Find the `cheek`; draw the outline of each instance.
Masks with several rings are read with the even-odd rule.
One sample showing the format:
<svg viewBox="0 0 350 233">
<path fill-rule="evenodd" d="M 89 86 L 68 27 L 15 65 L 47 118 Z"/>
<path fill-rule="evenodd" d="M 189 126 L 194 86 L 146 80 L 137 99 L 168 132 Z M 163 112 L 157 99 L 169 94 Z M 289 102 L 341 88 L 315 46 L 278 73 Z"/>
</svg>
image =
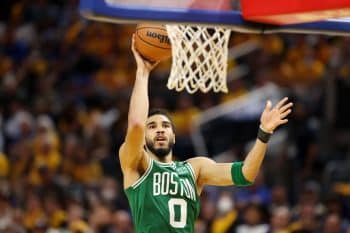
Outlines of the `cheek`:
<svg viewBox="0 0 350 233">
<path fill-rule="evenodd" d="M 167 131 L 169 134 L 174 136 L 175 133 L 174 132 L 171 128 L 168 128 Z"/>
<path fill-rule="evenodd" d="M 145 137 L 146 139 L 150 139 L 151 138 L 151 134 L 150 131 L 146 131 L 145 133 Z"/>
<path fill-rule="evenodd" d="M 148 139 L 151 139 L 152 138 L 152 134 L 148 133 L 146 135 L 145 133 L 145 137 Z"/>
<path fill-rule="evenodd" d="M 167 129 L 169 130 L 166 130 L 166 135 L 170 138 L 174 136 L 174 135 L 171 129 Z"/>
<path fill-rule="evenodd" d="M 173 132 L 171 132 L 169 136 L 169 137 L 171 141 L 175 142 L 175 136 Z"/>
</svg>

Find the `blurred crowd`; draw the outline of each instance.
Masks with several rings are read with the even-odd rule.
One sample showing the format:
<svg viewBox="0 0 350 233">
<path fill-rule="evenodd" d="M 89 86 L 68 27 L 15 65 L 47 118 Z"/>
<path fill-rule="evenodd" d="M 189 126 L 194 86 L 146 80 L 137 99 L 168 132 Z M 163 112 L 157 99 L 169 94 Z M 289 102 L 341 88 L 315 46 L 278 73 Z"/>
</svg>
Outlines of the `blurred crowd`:
<svg viewBox="0 0 350 233">
<path fill-rule="evenodd" d="M 0 10 L 0 233 L 41 232 L 71 232 L 130 233 L 134 232 L 128 205 L 122 186 L 122 180 L 117 151 L 123 140 L 127 123 L 128 102 L 136 69 L 129 42 L 136 25 L 121 25 L 97 23 L 82 19 L 77 10 L 78 0 L 2 0 Z M 350 233 L 350 140 L 347 136 L 350 130 L 346 101 L 350 84 L 350 39 L 346 37 L 331 37 L 311 35 L 249 35 L 232 33 L 230 47 L 249 41 L 259 43 L 259 49 L 241 58 L 229 62 L 230 70 L 244 63 L 251 69 L 244 77 L 228 81 L 229 94 L 199 94 L 191 95 L 167 90 L 165 86 L 171 61 L 163 61 L 152 74 L 150 88 L 150 107 L 165 108 L 169 110 L 174 121 L 178 137 L 175 153 L 179 159 L 186 159 L 195 152 L 189 137 L 191 122 L 201 112 L 219 104 L 248 94 L 252 90 L 272 82 L 280 86 L 296 105 L 287 127 L 287 138 L 272 155 L 267 155 L 262 171 L 252 188 L 209 188 L 203 191 L 201 212 L 196 225 L 196 233 L 268 233 L 295 233 L 299 232 Z M 233 143 L 232 158 L 244 158 L 244 146 Z M 342 137 L 334 137 L 340 133 Z"/>
</svg>

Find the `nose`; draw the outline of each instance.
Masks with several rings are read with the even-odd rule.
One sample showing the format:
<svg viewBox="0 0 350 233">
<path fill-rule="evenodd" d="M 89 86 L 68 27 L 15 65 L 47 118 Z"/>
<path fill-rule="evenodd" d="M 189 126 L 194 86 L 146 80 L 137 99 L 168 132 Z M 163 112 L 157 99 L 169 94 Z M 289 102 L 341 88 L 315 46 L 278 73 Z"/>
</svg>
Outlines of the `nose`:
<svg viewBox="0 0 350 233">
<path fill-rule="evenodd" d="M 159 129 L 158 127 L 156 133 L 159 134 L 161 134 L 165 132 L 163 128 L 159 127 Z"/>
<path fill-rule="evenodd" d="M 159 130 L 158 129 L 157 134 L 163 134 L 164 132 L 164 130 Z"/>
</svg>

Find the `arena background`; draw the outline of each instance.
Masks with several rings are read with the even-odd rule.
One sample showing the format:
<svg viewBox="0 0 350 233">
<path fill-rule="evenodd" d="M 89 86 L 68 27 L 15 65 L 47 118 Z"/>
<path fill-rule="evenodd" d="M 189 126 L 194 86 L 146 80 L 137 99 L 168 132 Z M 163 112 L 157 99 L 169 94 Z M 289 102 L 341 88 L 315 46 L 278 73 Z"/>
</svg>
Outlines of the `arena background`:
<svg viewBox="0 0 350 233">
<path fill-rule="evenodd" d="M 122 187 L 122 181 L 117 152 L 125 133 L 129 98 L 136 69 L 129 42 L 136 25 L 109 24 L 87 21 L 78 14 L 78 0 L 22 0 L 16 1 L 2 0 L 0 11 L 0 232 L 100 232 L 128 233 L 134 232 L 126 199 Z M 170 61 L 162 62 L 152 74 L 150 85 L 150 106 L 169 109 L 176 125 L 177 139 L 174 155 L 182 160 L 198 154 L 212 157 L 219 161 L 233 161 L 243 159 L 257 132 L 259 112 L 265 99 L 287 95 L 295 104 L 289 123 L 278 130 L 272 141 L 260 175 L 254 185 L 248 188 L 207 188 L 203 193 L 200 217 L 196 223 L 196 232 L 224 233 L 283 232 L 349 232 L 350 210 L 350 113 L 348 104 L 350 89 L 350 38 L 313 35 L 280 34 L 260 35 L 234 33 L 230 39 L 231 56 L 229 60 L 228 94 L 200 94 L 190 95 L 185 92 L 177 93 L 166 89 L 166 79 L 169 73 Z M 250 48 L 238 56 L 236 52 L 242 48 Z M 218 114 L 213 114 L 218 109 L 225 110 Z"/>
</svg>

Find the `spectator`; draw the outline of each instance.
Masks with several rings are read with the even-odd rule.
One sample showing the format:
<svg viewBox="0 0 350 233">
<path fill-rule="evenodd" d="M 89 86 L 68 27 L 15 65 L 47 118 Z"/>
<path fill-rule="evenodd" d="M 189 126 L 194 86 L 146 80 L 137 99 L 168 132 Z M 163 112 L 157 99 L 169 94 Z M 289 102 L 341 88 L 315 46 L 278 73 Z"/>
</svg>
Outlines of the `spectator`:
<svg viewBox="0 0 350 233">
<path fill-rule="evenodd" d="M 290 210 L 285 206 L 278 206 L 272 210 L 272 214 L 270 222 L 270 228 L 269 233 L 288 233 L 289 231 L 289 227 L 291 216 Z"/>
<path fill-rule="evenodd" d="M 329 214 L 331 215 L 327 215 L 324 222 L 323 231 L 325 233 L 340 233 L 344 232 L 344 229 L 342 229 L 342 222 L 340 216 L 336 214 Z"/>
<path fill-rule="evenodd" d="M 254 204 L 248 204 L 244 210 L 243 215 L 243 223 L 238 225 L 236 229 L 236 233 L 264 233 L 268 231 L 268 224 L 265 223 L 263 213 L 260 205 Z"/>
<path fill-rule="evenodd" d="M 133 227 L 131 217 L 129 213 L 123 210 L 118 210 L 113 213 L 112 222 L 112 233 L 132 233 L 133 231 Z"/>
</svg>

